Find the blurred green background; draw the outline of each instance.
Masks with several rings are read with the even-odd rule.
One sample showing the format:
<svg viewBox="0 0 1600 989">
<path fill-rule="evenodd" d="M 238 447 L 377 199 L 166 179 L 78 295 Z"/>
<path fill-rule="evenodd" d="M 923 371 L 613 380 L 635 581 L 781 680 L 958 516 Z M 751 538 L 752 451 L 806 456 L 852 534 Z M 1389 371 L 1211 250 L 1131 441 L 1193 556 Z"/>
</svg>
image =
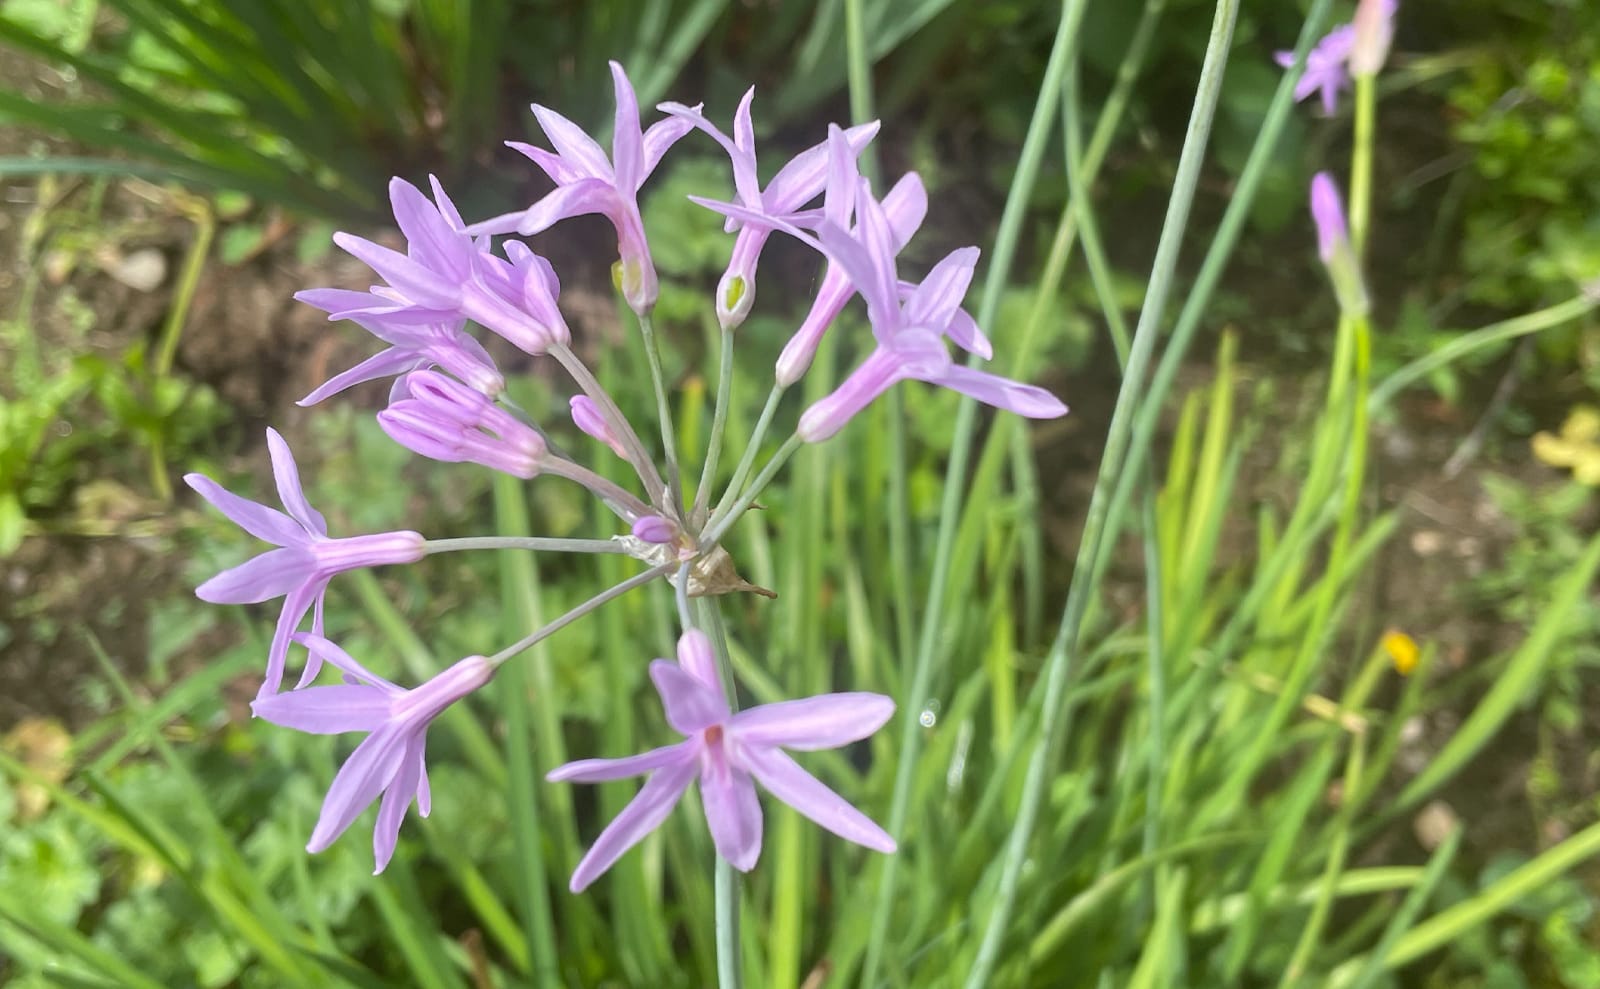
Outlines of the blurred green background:
<svg viewBox="0 0 1600 989">
<path fill-rule="evenodd" d="M 642 662 L 671 648 L 670 604 L 645 594 L 552 639 L 491 703 L 455 715 L 434 733 L 434 817 L 407 821 L 395 867 L 373 880 L 362 825 L 316 858 L 302 850 L 339 748 L 248 719 L 273 609 L 211 609 L 192 598 L 194 584 L 250 552 L 248 542 L 173 483 L 195 469 L 268 502 L 263 426 L 287 433 L 334 531 L 596 533 L 585 499 L 555 484 L 508 490 L 472 468 L 419 463 L 376 430 L 377 385 L 310 412 L 292 401 L 370 350 L 359 332 L 291 301 L 297 288 L 365 285 L 366 270 L 330 248 L 332 230 L 387 231 L 386 179 L 440 177 L 470 220 L 524 205 L 546 188 L 502 139 L 539 140 L 527 103 L 548 105 L 603 134 L 612 106 L 606 59 L 626 64 L 644 104 L 700 101 L 721 122 L 752 83 L 764 166 L 850 118 L 844 0 L 597 2 L 538 0 L 0 0 L 0 964 L 0 982 L 22 986 L 709 985 L 710 843 L 686 814 L 586 898 L 564 890 L 576 853 L 631 792 L 507 784 L 570 753 L 614 755 L 663 740 Z M 1580 855 L 1540 857 L 1597 819 L 1595 522 L 1600 463 L 1600 325 L 1592 311 L 1437 369 L 1375 416 L 1361 547 L 1348 572 L 1324 573 L 1319 542 L 1268 576 L 1314 449 L 1337 312 L 1316 257 L 1304 196 L 1313 171 L 1344 168 L 1352 138 L 1348 109 L 1323 119 L 1309 102 L 1291 113 L 1163 428 L 1155 465 L 1166 584 L 1148 587 L 1136 540 L 1119 549 L 1094 610 L 1095 648 L 1073 680 L 1072 723 L 997 985 L 1237 985 L 1600 987 L 1600 873 Z M 1117 359 L 1087 266 L 1052 249 L 1068 200 L 1062 141 L 1051 139 L 992 336 L 1028 340 L 1025 372 L 1074 408 L 1062 423 L 991 430 L 957 545 L 956 594 L 926 726 L 885 986 L 942 986 L 971 954 L 1039 711 L 1029 699 L 1063 598 L 1118 381 Z M 1600 291 L 1600 6 L 1585 0 L 1410 0 L 1381 82 L 1371 258 L 1375 378 L 1461 338 L 1463 331 Z M 745 576 L 782 597 L 730 606 L 742 682 L 756 701 L 840 683 L 902 695 L 905 616 L 885 539 L 883 408 L 832 445 L 806 452 L 735 547 Z M 1061 12 L 1041 0 L 881 0 L 862 4 L 884 175 L 919 170 L 934 205 L 909 264 L 994 238 Z M 1146 42 L 1091 197 L 1123 310 L 1138 311 L 1212 16 L 1210 2 L 1091 0 L 1080 31 L 1078 84 L 1092 127 L 1136 39 Z M 491 650 L 627 574 L 616 559 L 519 565 L 475 556 L 335 582 L 330 636 L 413 680 L 467 652 Z M 751 880 L 745 927 L 752 985 L 855 985 L 877 864 L 773 813 L 766 859 Z M 646 188 L 644 212 L 664 284 L 659 310 L 684 449 L 704 446 L 716 345 L 708 302 L 729 241 L 684 194 L 727 195 L 726 162 L 709 142 L 685 139 Z M 1232 194 L 1310 4 L 1245 1 L 1179 275 L 1181 294 Z M 563 312 L 608 380 L 648 380 L 609 287 L 610 231 L 582 220 L 534 239 L 563 278 Z M 775 242 L 754 317 L 740 332 L 731 435 L 748 434 L 775 357 L 818 275 L 813 259 Z M 1149 641 L 1168 648 L 1175 693 L 1224 740 L 1165 777 L 1164 846 L 1144 847 Z M 917 557 L 930 556 L 955 399 L 908 387 L 910 517 Z M 1303 702 L 1234 805 L 1210 799 L 1285 689 L 1281 673 L 1302 646 L 1316 651 Z M 825 765 L 844 792 L 881 819 L 895 773 L 888 739 Z M 499 350 L 525 409 L 560 409 L 547 368 Z M 809 393 L 855 358 L 852 344 L 829 344 Z M 636 423 L 651 412 L 643 387 L 618 390 Z M 1325 624 L 1301 604 L 1326 592 L 1339 602 Z M 1315 909 L 1324 934 L 1302 954 L 1296 944 Z M 1294 955 L 1305 981 L 1278 981 Z"/>
</svg>

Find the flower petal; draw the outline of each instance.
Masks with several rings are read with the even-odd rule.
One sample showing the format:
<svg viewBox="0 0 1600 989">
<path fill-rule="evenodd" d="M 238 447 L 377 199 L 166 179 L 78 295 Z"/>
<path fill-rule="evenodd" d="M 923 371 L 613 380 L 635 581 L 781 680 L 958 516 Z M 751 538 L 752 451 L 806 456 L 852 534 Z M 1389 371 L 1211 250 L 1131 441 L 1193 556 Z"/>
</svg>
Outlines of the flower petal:
<svg viewBox="0 0 1600 989">
<path fill-rule="evenodd" d="M 655 122 L 643 132 L 642 142 L 643 166 L 638 179 L 641 183 L 651 175 L 666 152 L 693 128 L 693 124 L 681 118 L 669 118 Z M 691 109 L 698 113 L 702 108 L 703 104 L 698 104 Z"/>
<path fill-rule="evenodd" d="M 336 775 L 326 795 L 319 817 L 307 846 L 308 852 L 318 852 L 327 848 L 395 778 L 413 732 L 392 724 L 387 724 L 371 734 L 358 745 Z"/>
<path fill-rule="evenodd" d="M 603 180 L 609 184 L 614 181 L 614 173 L 603 149 L 577 125 L 562 115 L 538 104 L 533 104 L 531 109 L 550 143 L 568 164 L 588 178 Z"/>
<path fill-rule="evenodd" d="M 295 404 L 304 407 L 309 407 L 352 387 L 368 381 L 389 377 L 413 369 L 420 359 L 416 351 L 390 347 L 329 379 Z"/>
<path fill-rule="evenodd" d="M 373 732 L 388 719 L 391 706 L 389 694 L 381 689 L 366 685 L 338 684 L 312 687 L 277 693 L 256 699 L 250 706 L 254 715 L 279 726 L 313 734 L 338 734 L 355 731 Z"/>
<path fill-rule="evenodd" d="M 893 853 L 898 846 L 890 835 L 840 796 L 807 772 L 780 749 L 751 746 L 740 751 L 741 761 L 769 792 L 822 827 L 843 838 L 884 853 Z"/>
<path fill-rule="evenodd" d="M 210 603 L 225 604 L 243 604 L 260 603 L 285 595 L 312 577 L 313 558 L 309 552 L 299 547 L 272 549 L 254 557 L 242 564 L 222 572 L 201 584 L 196 590 L 197 597 Z"/>
<path fill-rule="evenodd" d="M 667 766 L 650 778 L 635 797 L 603 831 L 578 865 L 571 878 L 569 887 L 573 893 L 581 892 L 610 867 L 618 858 L 666 819 L 696 773 L 697 766 L 694 760 L 686 760 Z"/>
<path fill-rule="evenodd" d="M 314 602 L 326 587 L 326 581 L 317 581 L 297 588 L 285 598 L 269 649 L 266 673 L 256 699 L 276 694 L 280 690 L 293 634 Z"/>
<path fill-rule="evenodd" d="M 906 325 L 922 327 L 943 333 L 964 298 L 971 281 L 979 255 L 977 247 L 968 247 L 951 252 L 939 261 L 907 299 L 903 307 L 903 317 Z"/>
<path fill-rule="evenodd" d="M 417 794 L 423 767 L 424 736 L 420 733 L 411 736 L 406 743 L 397 774 L 383 795 L 373 833 L 373 845 L 375 862 L 374 875 L 381 874 L 391 860 L 397 844 L 399 831 L 407 808 Z"/>
<path fill-rule="evenodd" d="M 778 746 L 806 751 L 838 747 L 868 737 L 884 724 L 895 711 L 895 702 L 887 696 L 864 692 L 844 692 L 768 704 L 739 712 L 733 716 L 729 729 L 742 745 L 769 747 Z"/>
<path fill-rule="evenodd" d="M 690 741 L 661 747 L 628 757 L 612 759 L 588 759 L 569 762 L 550 771 L 545 778 L 552 782 L 572 782 L 595 783 L 633 777 L 681 762 L 693 763 L 697 742 Z"/>
<path fill-rule="evenodd" d="M 414 185 L 397 177 L 391 180 L 389 188 L 392 207 L 397 224 L 408 243 L 408 256 L 430 270 L 457 279 L 464 279 L 469 275 L 472 249 L 470 238 L 461 233 L 459 228 L 452 228 L 434 203 Z"/>
<path fill-rule="evenodd" d="M 306 535 L 302 528 L 284 513 L 230 492 L 204 474 L 191 473 L 184 476 L 185 483 L 226 517 L 254 537 L 278 546 L 292 546 L 306 542 Z"/>
<path fill-rule="evenodd" d="M 333 236 L 335 243 L 345 251 L 368 265 L 402 295 L 407 302 L 433 309 L 450 310 L 458 303 L 460 296 L 458 283 L 405 255 L 362 238 L 343 232 L 336 232 Z"/>
<path fill-rule="evenodd" d="M 735 766 L 725 764 L 702 772 L 700 780 L 700 794 L 706 819 L 718 854 L 739 870 L 747 872 L 754 867 L 761 853 L 763 817 L 755 787 L 749 773 Z"/>
<path fill-rule="evenodd" d="M 335 643 L 316 633 L 306 634 L 293 635 L 294 641 L 304 646 L 320 660 L 330 664 L 357 681 L 381 688 L 392 694 L 404 694 L 405 690 L 392 682 L 372 672 Z"/>
<path fill-rule="evenodd" d="M 325 536 L 327 532 L 326 522 L 323 516 L 310 506 L 304 495 L 295 460 L 285 440 L 276 430 L 269 427 L 267 431 L 267 439 L 274 477 L 279 495 L 289 515 L 309 532 Z"/>
<path fill-rule="evenodd" d="M 1031 418 L 1054 418 L 1066 414 L 1068 408 L 1051 393 L 1035 386 L 1023 384 L 1001 376 L 953 363 L 941 372 L 923 377 L 913 374 L 923 380 L 957 391 L 985 404 Z"/>
<path fill-rule="evenodd" d="M 642 152 L 642 137 L 637 96 L 622 66 L 614 60 L 609 65 L 613 80 L 616 106 L 612 139 L 612 161 L 616 187 L 625 193 L 636 192 L 642 180 L 643 161 Z"/>
<path fill-rule="evenodd" d="M 713 725 L 722 723 L 728 716 L 727 704 L 719 689 L 706 684 L 700 678 L 676 663 L 664 659 L 650 662 L 649 672 L 663 703 L 668 723 L 677 731 L 685 735 L 693 735 Z"/>
</svg>

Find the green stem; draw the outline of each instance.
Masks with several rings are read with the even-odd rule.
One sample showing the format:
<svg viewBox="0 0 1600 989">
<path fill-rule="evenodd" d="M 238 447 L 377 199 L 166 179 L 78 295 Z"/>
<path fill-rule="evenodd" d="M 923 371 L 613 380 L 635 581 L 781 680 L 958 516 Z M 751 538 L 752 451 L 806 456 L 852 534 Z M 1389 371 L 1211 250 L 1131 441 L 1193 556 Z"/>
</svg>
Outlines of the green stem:
<svg viewBox="0 0 1600 989">
<path fill-rule="evenodd" d="M 719 855 L 715 861 L 714 881 L 716 946 L 719 989 L 739 989 L 743 983 L 743 972 L 740 948 L 740 888 L 739 877 L 733 866 Z M 728 648 L 726 630 L 719 607 L 713 598 L 701 598 L 698 602 L 699 617 L 713 643 L 723 688 L 731 711 L 738 711 L 737 692 Z M 680 590 L 680 611 L 687 611 L 687 599 Z M 679 588 L 687 587 L 687 580 L 680 579 Z"/>
<path fill-rule="evenodd" d="M 493 668 L 500 665 L 609 601 L 666 573 L 678 564 L 665 563 L 625 580 L 577 606 L 545 626 L 491 656 L 486 659 Z"/>
<path fill-rule="evenodd" d="M 552 348 L 548 351 L 567 371 L 579 388 L 596 406 L 625 452 L 625 456 L 648 493 L 651 500 L 665 506 L 666 485 L 636 432 L 608 393 L 581 359 L 566 346 Z"/>
<path fill-rule="evenodd" d="M 1392 372 L 1373 389 L 1367 405 L 1373 410 L 1388 405 L 1401 390 L 1432 373 L 1474 352 L 1509 340 L 1564 324 L 1600 307 L 1600 292 L 1584 292 L 1576 297 L 1538 311 L 1502 321 L 1456 337 L 1446 344 Z"/>
<path fill-rule="evenodd" d="M 492 537 L 466 537 L 425 540 L 425 552 L 429 555 L 446 552 L 481 550 L 521 550 L 550 552 L 599 553 L 623 553 L 627 550 L 618 543 L 608 539 L 575 539 L 551 537 L 515 537 L 496 536 Z"/>
<path fill-rule="evenodd" d="M 888 831 L 903 838 L 911 803 L 911 789 L 921 751 L 922 730 L 917 717 L 931 687 L 946 587 L 976 423 L 976 403 L 969 399 L 960 402 L 947 466 L 935 550 L 916 653 L 911 657 L 899 708 L 901 731 Z M 1057 31 L 1038 98 L 1003 211 L 977 320 L 980 326 L 992 325 L 1012 262 L 1031 194 L 1054 120 L 1062 79 L 1075 51 L 1078 34 L 1076 28 L 1086 6 L 1085 0 L 1063 0 Z M 891 914 L 896 902 L 897 872 L 901 854 L 884 858 L 863 965 L 862 986 L 874 987 L 883 958 Z"/>
<path fill-rule="evenodd" d="M 1053 759 L 1057 734 L 1061 729 L 1061 703 L 1078 647 L 1078 637 L 1091 594 L 1099 582 L 1092 571 L 1106 533 L 1111 482 L 1115 477 L 1131 486 L 1145 475 L 1143 469 L 1123 469 L 1147 367 L 1156 344 L 1217 103 L 1240 0 L 1218 0 L 1190 120 L 1132 349 L 1114 410 L 1106 448 L 1094 488 L 1061 626 L 1046 662 L 1044 696 L 1039 735 L 1028 766 L 1017 816 L 1003 860 L 995 904 L 965 986 L 974 989 L 986 985 L 1006 936 L 1028 847 Z M 1132 468 L 1141 466 L 1145 450 L 1125 462 Z"/>
<path fill-rule="evenodd" d="M 682 517 L 682 478 L 677 455 L 675 430 L 667 394 L 657 339 L 653 329 L 653 323 L 649 314 L 641 313 L 638 318 L 654 393 L 667 470 L 667 481 L 673 505 Z"/>
<path fill-rule="evenodd" d="M 727 509 L 738 496 L 753 467 L 762 442 L 769 428 L 785 389 L 783 385 L 775 384 L 769 395 L 734 473 L 717 506 L 712 512 L 712 519 L 725 515 Z"/>
<path fill-rule="evenodd" d="M 749 507 L 803 443 L 797 434 L 790 437 L 751 483 L 748 490 L 735 502 L 708 522 L 707 530 L 701 538 L 702 545 L 708 547 L 717 545 L 726 532 Z"/>
<path fill-rule="evenodd" d="M 721 330 L 720 341 L 718 385 L 709 442 L 690 517 L 691 525 L 706 511 L 720 459 L 730 396 L 733 373 L 733 331 L 724 326 Z"/>
<path fill-rule="evenodd" d="M 1372 168 L 1375 120 L 1375 78 L 1372 74 L 1355 78 L 1355 107 L 1354 140 L 1351 170 L 1351 195 L 1350 210 L 1351 242 L 1358 261 L 1363 258 L 1370 215 Z"/>
</svg>

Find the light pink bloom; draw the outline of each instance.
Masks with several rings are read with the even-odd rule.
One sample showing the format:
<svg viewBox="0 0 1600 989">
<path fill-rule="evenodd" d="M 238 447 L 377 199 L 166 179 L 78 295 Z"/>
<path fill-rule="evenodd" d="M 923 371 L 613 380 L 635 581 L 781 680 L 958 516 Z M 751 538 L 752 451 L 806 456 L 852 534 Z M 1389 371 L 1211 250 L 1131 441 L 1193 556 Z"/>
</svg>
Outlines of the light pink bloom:
<svg viewBox="0 0 1600 989">
<path fill-rule="evenodd" d="M 396 221 L 409 244 L 405 255 L 343 231 L 333 236 L 336 244 L 371 267 L 388 282 L 365 293 L 333 289 L 313 289 L 296 293 L 296 298 L 329 312 L 331 319 L 364 317 L 373 322 L 425 325 L 471 319 L 535 356 L 570 341 L 569 331 L 556 305 L 560 285 L 549 263 L 518 242 L 506 243 L 507 261 L 488 252 L 486 240 L 479 242 L 466 232 L 460 216 L 436 179 L 430 177 L 436 201 L 431 202 L 415 186 L 398 178 L 391 180 L 389 193 Z"/>
<path fill-rule="evenodd" d="M 751 109 L 755 89 L 747 90 L 736 111 L 732 139 L 705 118 L 698 109 L 671 102 L 658 105 L 658 109 L 690 122 L 720 143 L 731 159 L 737 202 L 746 209 L 779 219 L 799 222 L 798 210 L 822 193 L 828 180 L 829 154 L 827 142 L 820 143 L 800 153 L 780 169 L 764 189 L 759 184 Z M 754 304 L 756 270 L 762 250 L 774 228 L 770 225 L 727 217 L 725 230 L 737 233 L 729 264 L 719 283 L 715 302 L 719 321 L 725 329 L 741 325 Z M 853 162 L 876 134 L 880 125 L 874 121 L 842 132 Z"/>
<path fill-rule="evenodd" d="M 575 869 L 569 888 L 580 892 L 665 819 L 691 783 L 698 778 L 703 809 L 718 854 L 741 871 L 749 871 L 760 857 L 763 823 L 755 782 L 808 818 L 845 839 L 885 853 L 896 851 L 895 841 L 867 817 L 801 767 L 782 749 L 813 750 L 838 747 L 869 736 L 886 722 L 895 708 L 891 698 L 871 693 L 838 693 L 765 705 L 732 714 L 721 685 L 709 639 L 697 630 L 686 631 L 678 642 L 678 662 L 654 660 L 649 671 L 664 705 L 668 723 L 687 738 L 682 742 L 626 758 L 579 760 L 557 768 L 547 776 L 552 781 L 600 782 L 651 773 L 641 791 L 605 829 Z"/>
<path fill-rule="evenodd" d="M 621 290 L 630 307 L 642 315 L 653 309 L 659 289 L 637 201 L 638 191 L 670 146 L 693 128 L 691 122 L 676 118 L 663 119 L 642 132 L 636 94 L 620 64 L 611 61 L 616 106 L 610 159 L 593 139 L 568 118 L 536 103 L 531 108 L 555 152 L 520 142 L 507 142 L 508 146 L 527 156 L 557 184 L 557 188 L 528 208 L 484 221 L 469 228 L 473 234 L 517 233 L 528 236 L 543 231 L 563 219 L 593 213 L 604 215 L 614 226 L 618 239 Z"/>
<path fill-rule="evenodd" d="M 1394 32 L 1393 20 L 1398 8 L 1398 0 L 1360 0 L 1352 24 L 1354 36 L 1348 62 L 1351 75 L 1356 77 L 1376 75 L 1381 69 L 1388 55 Z"/>
<path fill-rule="evenodd" d="M 495 670 L 483 656 L 472 656 L 461 660 L 410 691 L 370 672 L 336 644 L 317 635 L 295 636 L 314 656 L 324 659 L 347 675 L 341 685 L 314 686 L 259 698 L 251 705 L 255 715 L 278 725 L 313 734 L 370 733 L 351 754 L 332 781 L 306 849 L 314 853 L 328 848 L 369 804 L 382 797 L 373 834 L 375 874 L 383 872 L 393 856 L 405 811 L 415 798 L 421 817 L 430 815 L 431 799 L 425 764 L 426 733 L 433 720 L 449 706 L 489 682 Z"/>
<path fill-rule="evenodd" d="M 198 597 L 211 603 L 258 603 L 284 596 L 284 603 L 269 650 L 267 672 L 258 696 L 265 697 L 280 690 L 291 636 L 309 610 L 314 609 L 312 631 L 322 634 L 324 596 L 331 578 L 341 572 L 365 567 L 416 562 L 425 555 L 425 538 L 413 531 L 401 531 L 342 538 L 329 538 L 325 519 L 305 500 L 294 458 L 285 440 L 273 429 L 266 432 L 276 485 L 286 514 L 231 493 L 206 476 L 194 472 L 185 476 L 185 482 L 218 510 L 250 534 L 277 547 L 205 581 L 195 590 Z M 321 666 L 314 653 L 308 660 L 300 683 L 310 683 Z"/>
<path fill-rule="evenodd" d="M 543 436 L 479 392 L 434 371 L 416 371 L 403 380 L 404 396 L 377 415 L 379 424 L 392 439 L 420 455 L 445 462 L 471 462 L 522 478 L 531 478 L 540 473 L 546 458 L 547 446 Z"/>
</svg>

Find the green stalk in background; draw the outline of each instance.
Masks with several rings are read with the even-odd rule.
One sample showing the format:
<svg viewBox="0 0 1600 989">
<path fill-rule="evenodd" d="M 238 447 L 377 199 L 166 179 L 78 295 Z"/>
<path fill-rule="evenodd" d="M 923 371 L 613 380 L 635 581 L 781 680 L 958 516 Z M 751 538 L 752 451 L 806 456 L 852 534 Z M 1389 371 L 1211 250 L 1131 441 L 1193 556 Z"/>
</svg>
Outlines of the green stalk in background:
<svg viewBox="0 0 1600 989">
<path fill-rule="evenodd" d="M 935 654 L 944 617 L 945 587 L 976 420 L 976 402 L 965 398 L 959 406 L 941 504 L 939 530 L 916 654 L 900 698 L 899 717 L 902 728 L 888 830 L 903 841 L 922 738 L 918 715 L 930 689 Z M 980 326 L 992 325 L 1011 265 L 1048 136 L 1055 123 L 1055 106 L 1064 74 L 1076 47 L 1077 27 L 1086 0 L 1063 0 L 1057 31 L 1045 75 L 1002 216 L 977 318 Z M 875 987 L 895 900 L 899 854 L 883 859 L 862 974 L 862 986 Z"/>
<path fill-rule="evenodd" d="M 1098 582 L 1089 570 L 1106 535 L 1107 497 L 1113 477 L 1132 479 L 1144 471 L 1123 469 L 1133 414 L 1140 406 L 1143 381 L 1162 321 L 1218 98 L 1238 10 L 1238 0 L 1219 0 L 1191 116 L 1151 275 L 1087 516 L 1063 620 L 1044 670 L 1044 705 L 1039 734 L 1028 768 L 1016 821 L 1006 848 L 994 906 L 986 922 L 984 936 L 964 985 L 971 989 L 985 986 L 1006 936 L 1022 868 L 1054 754 L 1061 707 L 1085 611 Z"/>
</svg>

